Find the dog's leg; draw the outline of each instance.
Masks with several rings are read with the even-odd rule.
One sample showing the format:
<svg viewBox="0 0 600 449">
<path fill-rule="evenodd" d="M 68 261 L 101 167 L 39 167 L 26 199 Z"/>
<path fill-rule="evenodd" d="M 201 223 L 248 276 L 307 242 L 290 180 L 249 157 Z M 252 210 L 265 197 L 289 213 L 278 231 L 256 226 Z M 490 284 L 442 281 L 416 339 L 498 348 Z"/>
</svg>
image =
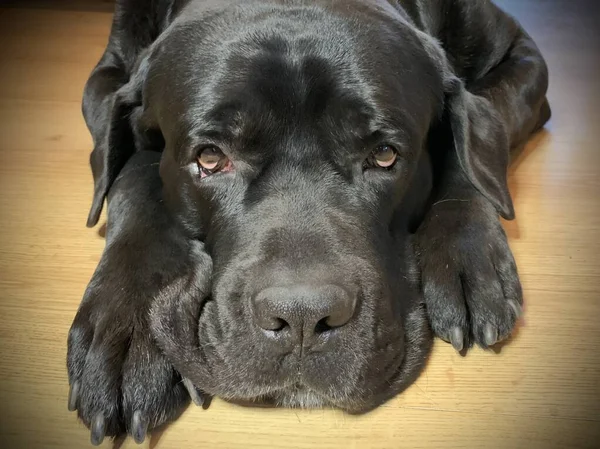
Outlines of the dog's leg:
<svg viewBox="0 0 600 449">
<path fill-rule="evenodd" d="M 99 444 L 105 435 L 114 436 L 127 432 L 138 442 L 143 441 L 146 431 L 176 417 L 191 396 L 195 403 L 201 402 L 199 393 L 184 381 L 165 358 L 152 337 L 150 327 L 150 309 L 155 298 L 160 293 L 162 297 L 171 284 L 197 285 L 196 295 L 203 296 L 202 285 L 207 285 L 212 268 L 210 259 L 203 250 L 202 243 L 188 241 L 179 230 L 166 211 L 161 198 L 162 187 L 158 171 L 160 153 L 138 151 L 128 162 L 111 189 L 108 201 L 107 245 L 100 262 L 86 291 L 69 334 L 67 362 L 70 386 L 69 410 L 78 410 L 79 417 L 92 430 L 92 443 Z"/>
<path fill-rule="evenodd" d="M 547 67 L 535 44 L 516 22 L 488 1 L 461 1 L 447 2 L 446 20 L 452 21 L 434 26 L 451 63 L 453 71 L 465 81 L 462 90 L 450 104 L 449 118 L 456 151 L 448 151 L 448 146 L 432 149 L 439 174 L 431 208 L 417 233 L 421 264 L 424 293 L 433 330 L 440 337 L 451 342 L 458 351 L 474 343 L 486 348 L 509 336 L 521 312 L 522 292 L 516 266 L 498 215 L 511 219 L 513 214 L 512 203 L 506 181 L 506 173 L 510 149 L 526 140 L 531 133 L 542 126 L 550 118 L 550 110 L 545 96 L 548 84 Z"/>
<path fill-rule="evenodd" d="M 97 223 L 105 197 L 109 193 L 107 244 L 99 265 L 87 289 L 69 334 L 67 363 L 71 389 L 69 405 L 92 430 L 92 442 L 99 443 L 105 435 L 113 436 L 128 431 L 138 441 L 143 439 L 146 430 L 173 418 L 189 398 L 179 376 L 165 359 L 152 338 L 149 326 L 149 311 L 153 298 L 164 288 L 188 278 L 193 279 L 211 272 L 210 262 L 200 243 L 187 241 L 170 219 L 162 203 L 160 178 L 158 172 L 159 153 L 135 151 L 139 145 L 130 122 L 132 102 L 138 101 L 135 83 L 140 57 L 170 20 L 172 0 L 117 0 L 107 49 L 86 83 L 83 102 L 83 114 L 94 141 L 91 163 L 95 184 L 94 200 L 88 221 L 88 227 Z M 199 402 L 197 391 L 190 389 L 191 397 Z"/>
</svg>

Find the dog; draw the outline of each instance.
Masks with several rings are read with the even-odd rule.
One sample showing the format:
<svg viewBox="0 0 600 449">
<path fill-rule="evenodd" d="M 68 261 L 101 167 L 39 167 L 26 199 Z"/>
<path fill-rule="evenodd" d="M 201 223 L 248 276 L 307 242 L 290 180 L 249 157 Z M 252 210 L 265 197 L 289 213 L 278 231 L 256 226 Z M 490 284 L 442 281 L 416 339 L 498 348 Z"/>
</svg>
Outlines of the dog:
<svg viewBox="0 0 600 449">
<path fill-rule="evenodd" d="M 174 418 L 190 400 L 200 405 L 214 395 L 236 403 L 261 403 L 289 407 L 335 407 L 351 413 L 365 413 L 400 393 L 419 376 L 435 335 L 463 351 L 476 344 L 485 349 L 508 337 L 521 313 L 522 295 L 517 269 L 499 219 L 515 217 L 506 175 L 511 152 L 550 119 L 547 66 L 538 48 L 517 21 L 488 0 L 118 0 L 107 49 L 86 84 L 82 111 L 95 144 L 90 159 L 95 189 L 87 226 L 96 226 L 106 199 L 108 206 L 106 247 L 76 315 L 68 339 L 69 406 L 91 430 L 92 444 L 126 432 L 141 443 L 149 430 Z"/>
</svg>

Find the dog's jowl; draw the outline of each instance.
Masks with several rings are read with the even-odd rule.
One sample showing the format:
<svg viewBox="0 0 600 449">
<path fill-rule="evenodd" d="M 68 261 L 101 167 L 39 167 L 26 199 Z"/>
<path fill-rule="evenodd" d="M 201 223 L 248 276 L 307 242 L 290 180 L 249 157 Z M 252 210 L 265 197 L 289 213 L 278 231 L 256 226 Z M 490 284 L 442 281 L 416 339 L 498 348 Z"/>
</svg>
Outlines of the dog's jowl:
<svg viewBox="0 0 600 449">
<path fill-rule="evenodd" d="M 547 67 L 534 43 L 516 21 L 487 0 L 324 1 L 119 0 L 107 49 L 86 85 L 82 108 L 95 145 L 91 158 L 95 189 L 88 225 L 96 225 L 106 198 L 108 204 L 107 245 L 69 334 L 68 366 L 71 389 L 69 405 L 92 430 L 92 442 L 127 432 L 141 442 L 147 431 L 175 417 L 190 399 L 199 404 L 212 395 L 237 402 L 299 407 L 336 407 L 355 414 L 369 411 L 407 388 L 423 368 L 434 334 L 463 351 L 475 344 L 486 348 L 509 336 L 521 312 L 522 296 L 516 267 L 499 219 L 513 219 L 514 212 L 506 177 L 510 150 L 523 142 L 549 119 Z"/>
</svg>

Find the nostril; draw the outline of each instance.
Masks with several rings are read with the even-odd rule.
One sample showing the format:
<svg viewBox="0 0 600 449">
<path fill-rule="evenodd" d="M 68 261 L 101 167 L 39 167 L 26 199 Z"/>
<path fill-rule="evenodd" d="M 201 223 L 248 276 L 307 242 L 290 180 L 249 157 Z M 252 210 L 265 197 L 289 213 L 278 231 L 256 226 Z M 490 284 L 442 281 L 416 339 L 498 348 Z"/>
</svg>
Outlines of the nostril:
<svg viewBox="0 0 600 449">
<path fill-rule="evenodd" d="M 287 327 L 289 327 L 289 324 L 284 320 L 280 318 L 277 318 L 273 320 L 276 321 L 277 321 L 278 326 L 274 326 L 271 330 L 277 332 L 284 330 Z"/>
<path fill-rule="evenodd" d="M 329 317 L 326 317 L 317 322 L 314 331 L 316 335 L 322 334 L 329 331 L 333 329 L 333 327 L 328 324 Z"/>
<path fill-rule="evenodd" d="M 283 319 L 275 317 L 261 317 L 259 320 L 259 324 L 262 329 L 270 331 L 278 332 L 284 329 L 290 325 Z"/>
</svg>

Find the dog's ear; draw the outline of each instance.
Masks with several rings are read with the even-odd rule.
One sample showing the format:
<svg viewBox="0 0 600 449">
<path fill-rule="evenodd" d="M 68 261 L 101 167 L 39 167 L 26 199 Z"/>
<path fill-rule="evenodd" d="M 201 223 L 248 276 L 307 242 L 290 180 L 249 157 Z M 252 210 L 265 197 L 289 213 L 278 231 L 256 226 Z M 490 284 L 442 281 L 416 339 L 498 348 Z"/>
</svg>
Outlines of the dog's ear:
<svg viewBox="0 0 600 449">
<path fill-rule="evenodd" d="M 442 76 L 445 96 L 444 120 L 448 120 L 454 140 L 454 149 L 461 168 L 465 175 L 478 191 L 492 203 L 500 215 L 506 219 L 514 219 L 514 209 L 507 182 L 510 148 L 510 139 L 505 125 L 502 119 L 486 98 L 474 94 L 468 91 L 463 80 L 456 76 L 439 41 L 416 29 L 425 50 Z"/>
<path fill-rule="evenodd" d="M 472 94 L 465 87 L 464 82 L 453 76 L 446 78 L 446 113 L 449 118 L 454 141 L 457 158 L 464 173 L 477 190 L 493 204 L 500 215 L 506 219 L 514 219 L 514 208 L 507 181 L 510 148 L 509 137 L 505 126 L 502 120 L 488 100 L 483 97 Z"/>
<path fill-rule="evenodd" d="M 101 103 L 95 106 L 97 110 L 89 114 L 88 125 L 94 139 L 94 148 L 90 157 L 90 161 L 94 182 L 94 191 L 92 205 L 88 217 L 87 226 L 92 227 L 97 224 L 103 208 L 104 201 L 112 184 L 127 161 L 136 150 L 136 140 L 131 121 L 133 111 L 142 107 L 142 90 L 149 66 L 149 58 L 147 54 L 140 58 L 128 82 L 121 87 L 115 92 L 101 99 Z"/>
</svg>

